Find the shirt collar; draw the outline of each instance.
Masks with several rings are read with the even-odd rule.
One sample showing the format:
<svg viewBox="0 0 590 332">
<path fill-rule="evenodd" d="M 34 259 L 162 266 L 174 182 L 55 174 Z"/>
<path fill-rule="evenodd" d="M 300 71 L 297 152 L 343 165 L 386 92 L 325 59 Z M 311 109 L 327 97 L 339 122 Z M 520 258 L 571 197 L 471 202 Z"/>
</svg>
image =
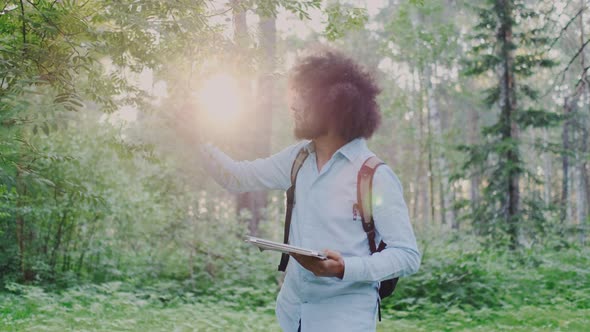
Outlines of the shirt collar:
<svg viewBox="0 0 590 332">
<path fill-rule="evenodd" d="M 354 161 L 366 146 L 366 139 L 362 138 L 357 138 L 350 141 L 338 149 L 334 154 L 340 154 L 346 158 L 350 161 Z M 314 142 L 310 140 L 305 146 L 308 153 L 315 153 L 315 147 Z"/>
</svg>

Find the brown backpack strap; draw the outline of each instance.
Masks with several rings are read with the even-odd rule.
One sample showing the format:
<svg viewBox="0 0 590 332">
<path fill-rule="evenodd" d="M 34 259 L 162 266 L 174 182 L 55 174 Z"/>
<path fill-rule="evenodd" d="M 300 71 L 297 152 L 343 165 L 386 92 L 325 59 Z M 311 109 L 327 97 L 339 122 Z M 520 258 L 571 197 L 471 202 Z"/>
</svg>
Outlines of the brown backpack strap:
<svg viewBox="0 0 590 332">
<path fill-rule="evenodd" d="M 298 173 L 309 154 L 307 150 L 303 147 L 298 153 L 293 163 L 290 176 L 291 180 L 291 185 L 286 193 L 287 198 L 286 205 L 286 210 L 284 228 L 284 238 L 283 243 L 288 244 L 291 220 L 293 207 L 295 203 L 295 191 L 296 181 Z M 279 271 L 285 271 L 289 259 L 289 255 L 283 253 L 278 268 Z"/>
<path fill-rule="evenodd" d="M 363 228 L 367 236 L 371 254 L 383 250 L 385 244 L 382 240 L 378 248 L 376 247 L 375 238 L 375 226 L 372 211 L 372 181 L 377 167 L 385 163 L 375 156 L 371 156 L 363 164 L 357 175 L 357 202 L 361 218 Z M 380 299 L 378 302 L 378 311 L 379 321 L 381 321 Z"/>
<path fill-rule="evenodd" d="M 359 171 L 357 181 L 357 202 L 362 222 L 363 228 L 367 235 L 371 254 L 382 251 L 386 247 L 386 243 L 382 240 L 376 247 L 375 238 L 375 225 L 372 210 L 372 182 L 376 169 L 385 163 L 375 156 L 366 159 Z M 392 294 L 399 278 L 394 278 L 380 282 L 379 289 L 378 312 L 379 321 L 381 321 L 381 314 L 380 305 L 381 299 Z"/>
<path fill-rule="evenodd" d="M 372 180 L 377 167 L 385 163 L 375 156 L 372 156 L 365 161 L 358 172 L 357 179 L 357 198 L 359 210 L 362 221 L 363 228 L 367 235 L 371 252 L 372 253 L 379 251 L 375 243 L 375 226 L 372 211 Z"/>
</svg>

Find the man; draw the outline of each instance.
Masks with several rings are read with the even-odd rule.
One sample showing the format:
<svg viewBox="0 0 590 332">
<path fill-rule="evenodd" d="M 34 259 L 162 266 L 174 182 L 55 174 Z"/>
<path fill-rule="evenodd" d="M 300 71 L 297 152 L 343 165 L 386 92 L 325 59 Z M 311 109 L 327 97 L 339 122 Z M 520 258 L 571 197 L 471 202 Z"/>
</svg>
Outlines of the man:
<svg viewBox="0 0 590 332">
<path fill-rule="evenodd" d="M 328 259 L 324 261 L 306 256 L 293 255 L 288 265 L 284 282 L 277 298 L 276 313 L 280 325 L 284 331 L 292 332 L 299 331 L 375 331 L 379 281 L 414 273 L 418 270 L 421 258 L 409 219 L 407 207 L 403 199 L 401 183 L 391 169 L 385 165 L 378 167 L 373 178 L 373 213 L 376 229 L 376 244 L 382 239 L 387 245 L 385 249 L 371 255 L 366 234 L 353 207 L 357 200 L 357 174 L 364 161 L 374 154 L 368 149 L 365 141 L 378 127 L 380 116 L 376 98 L 380 91 L 374 79 L 365 69 L 348 57 L 333 49 L 324 48 L 313 54 L 300 58 L 291 71 L 289 79 L 290 106 L 294 118 L 296 138 L 304 140 L 265 159 L 236 162 L 215 147 L 208 145 L 201 147 L 206 167 L 217 182 L 227 189 L 236 192 L 276 189 L 285 190 L 291 186 L 290 173 L 294 160 L 300 149 L 306 149 L 309 153 L 298 174 L 289 240 L 289 244 L 324 251 Z"/>
</svg>

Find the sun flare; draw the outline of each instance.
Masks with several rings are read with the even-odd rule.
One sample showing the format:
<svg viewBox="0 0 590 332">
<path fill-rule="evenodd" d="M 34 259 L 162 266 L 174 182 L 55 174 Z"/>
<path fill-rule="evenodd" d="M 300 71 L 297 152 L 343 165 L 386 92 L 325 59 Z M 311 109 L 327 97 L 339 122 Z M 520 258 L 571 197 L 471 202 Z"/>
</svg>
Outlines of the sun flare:
<svg viewBox="0 0 590 332">
<path fill-rule="evenodd" d="M 210 117 L 216 120 L 223 121 L 233 120 L 243 109 L 243 95 L 236 78 L 230 74 L 224 73 L 217 73 L 204 80 L 197 92 L 197 101 L 201 109 Z"/>
</svg>

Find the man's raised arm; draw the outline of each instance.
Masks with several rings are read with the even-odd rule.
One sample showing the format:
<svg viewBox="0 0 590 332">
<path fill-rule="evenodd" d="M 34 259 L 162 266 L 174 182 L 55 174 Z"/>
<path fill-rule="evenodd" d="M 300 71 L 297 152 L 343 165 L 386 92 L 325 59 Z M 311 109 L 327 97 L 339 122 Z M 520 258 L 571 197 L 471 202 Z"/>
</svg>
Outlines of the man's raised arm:
<svg viewBox="0 0 590 332">
<path fill-rule="evenodd" d="M 233 192 L 243 192 L 265 190 L 280 189 L 285 190 L 289 188 L 290 184 L 290 173 L 293 162 L 298 152 L 307 142 L 303 141 L 290 146 L 279 152 L 266 158 L 262 158 L 251 161 L 236 161 L 217 148 L 210 144 L 204 144 L 200 145 L 200 150 L 206 170 L 212 175 L 216 182 L 226 189 Z"/>
</svg>

